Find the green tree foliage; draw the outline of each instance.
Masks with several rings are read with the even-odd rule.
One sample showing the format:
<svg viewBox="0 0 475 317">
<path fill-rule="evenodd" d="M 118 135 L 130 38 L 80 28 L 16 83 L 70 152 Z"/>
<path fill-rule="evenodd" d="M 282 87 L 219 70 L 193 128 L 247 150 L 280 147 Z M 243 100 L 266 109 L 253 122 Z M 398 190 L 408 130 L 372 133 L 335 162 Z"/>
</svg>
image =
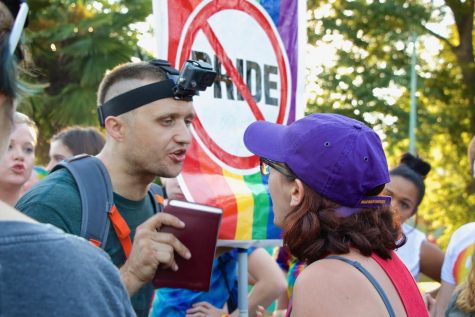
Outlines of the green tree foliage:
<svg viewBox="0 0 475 317">
<path fill-rule="evenodd" d="M 401 154 L 408 150 L 409 92 L 411 55 L 412 51 L 411 36 L 416 33 L 418 58 L 417 73 L 417 102 L 418 106 L 417 149 L 418 154 L 429 161 L 433 168 L 426 181 L 427 187 L 426 197 L 418 211 L 430 231 L 444 232 L 439 241 L 443 247 L 453 231 L 462 224 L 475 219 L 475 187 L 470 175 L 467 157 L 467 146 L 475 131 L 475 94 L 474 23 L 474 0 L 447 1 L 438 7 L 434 1 L 424 0 L 413 1 L 391 0 L 332 0 L 328 1 L 308 0 L 308 36 L 310 44 L 317 46 L 329 44 L 338 46 L 333 64 L 320 66 L 315 77 L 308 106 L 308 112 L 337 112 L 363 120 L 381 132 L 389 158 L 390 166 L 395 166 Z M 434 25 L 445 23 L 447 16 L 456 22 L 450 26 L 448 38 L 439 33 Z M 430 42 L 438 45 L 439 49 L 434 53 Z"/>
<path fill-rule="evenodd" d="M 18 109 L 31 116 L 40 127 L 39 159 L 44 163 L 47 156 L 49 138 L 63 127 L 75 124 L 97 125 L 96 104 L 96 92 L 100 81 L 106 70 L 125 62 L 140 54 L 137 45 L 139 31 L 130 25 L 144 20 L 152 12 L 151 1 L 130 1 L 126 0 L 108 1 L 37 0 L 30 2 L 30 22 L 25 37 L 25 43 L 33 62 L 29 80 L 45 86 L 43 90 L 38 93 L 23 99 Z"/>
</svg>

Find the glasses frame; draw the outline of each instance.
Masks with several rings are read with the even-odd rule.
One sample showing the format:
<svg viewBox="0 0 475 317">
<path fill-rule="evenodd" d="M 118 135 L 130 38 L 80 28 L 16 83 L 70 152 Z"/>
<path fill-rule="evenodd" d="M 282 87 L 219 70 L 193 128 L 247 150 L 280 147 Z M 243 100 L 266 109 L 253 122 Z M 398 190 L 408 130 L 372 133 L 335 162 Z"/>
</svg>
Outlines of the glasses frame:
<svg viewBox="0 0 475 317">
<path fill-rule="evenodd" d="M 268 166 L 274 169 L 288 178 L 292 180 L 294 180 L 298 178 L 292 170 L 285 163 L 276 161 L 261 157 L 260 160 L 260 170 L 262 175 L 267 176 L 269 175 L 269 173 L 265 173 L 264 170 L 263 166 L 267 165 Z"/>
</svg>

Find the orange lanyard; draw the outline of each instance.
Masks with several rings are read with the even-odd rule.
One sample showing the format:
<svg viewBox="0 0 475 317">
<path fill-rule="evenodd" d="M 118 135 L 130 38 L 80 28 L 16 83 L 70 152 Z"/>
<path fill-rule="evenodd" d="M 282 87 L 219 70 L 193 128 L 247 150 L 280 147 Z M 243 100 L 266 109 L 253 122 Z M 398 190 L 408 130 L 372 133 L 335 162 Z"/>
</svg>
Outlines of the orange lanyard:
<svg viewBox="0 0 475 317">
<path fill-rule="evenodd" d="M 130 254 L 132 247 L 132 242 L 130 236 L 131 231 L 128 225 L 124 219 L 119 212 L 115 204 L 111 208 L 110 212 L 108 214 L 110 220 L 118 238 L 124 252 L 126 258 L 128 258 Z M 154 197 L 157 203 L 163 205 L 164 201 L 163 197 L 155 193 Z M 101 246 L 101 242 L 94 239 L 90 239 L 90 242 L 99 247 Z"/>
<path fill-rule="evenodd" d="M 109 214 L 109 218 L 116 233 L 123 250 L 127 259 L 130 254 L 132 246 L 132 242 L 130 236 L 131 231 L 129 227 L 124 219 L 120 214 L 117 208 L 114 203 Z"/>
</svg>

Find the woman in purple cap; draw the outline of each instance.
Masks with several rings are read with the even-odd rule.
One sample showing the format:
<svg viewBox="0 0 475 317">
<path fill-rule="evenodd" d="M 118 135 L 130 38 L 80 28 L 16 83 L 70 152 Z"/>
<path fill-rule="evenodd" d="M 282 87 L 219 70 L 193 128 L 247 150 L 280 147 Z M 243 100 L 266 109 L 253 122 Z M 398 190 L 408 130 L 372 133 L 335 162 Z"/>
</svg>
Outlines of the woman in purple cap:
<svg viewBox="0 0 475 317">
<path fill-rule="evenodd" d="M 374 131 L 358 121 L 337 114 L 312 114 L 287 126 L 283 126 L 264 121 L 255 122 L 248 127 L 244 136 L 244 143 L 250 151 L 261 157 L 261 172 L 269 176 L 268 184 L 274 207 L 274 223 L 283 229 L 284 244 L 292 254 L 309 265 L 298 277 L 294 287 L 291 306 L 288 311 L 288 316 L 428 316 L 422 297 L 412 276 L 393 251 L 404 242 L 400 240 L 400 225 L 395 214 L 390 207 L 390 197 L 378 196 L 390 180 L 385 156 L 380 139 Z"/>
</svg>

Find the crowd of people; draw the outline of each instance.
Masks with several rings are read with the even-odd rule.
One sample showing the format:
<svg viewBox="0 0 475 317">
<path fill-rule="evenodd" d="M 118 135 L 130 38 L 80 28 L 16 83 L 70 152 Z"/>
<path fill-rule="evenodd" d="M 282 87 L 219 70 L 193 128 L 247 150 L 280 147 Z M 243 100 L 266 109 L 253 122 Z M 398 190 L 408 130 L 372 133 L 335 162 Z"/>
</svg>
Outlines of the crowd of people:
<svg viewBox="0 0 475 317">
<path fill-rule="evenodd" d="M 188 259 L 194 255 L 174 235 L 159 231 L 165 225 L 187 230 L 181 219 L 160 211 L 169 199 L 185 199 L 176 178 L 181 171 L 191 139 L 190 125 L 195 116 L 191 97 L 178 95 L 170 84 L 170 75 L 178 72 L 166 63 L 132 62 L 117 66 L 105 75 L 98 89 L 98 107 L 104 132 L 93 127 L 69 127 L 56 133 L 50 141 L 48 176 L 33 181 L 36 143 L 41 133 L 30 118 L 15 110 L 15 100 L 21 92 L 18 83 L 19 68 L 9 38 L 19 23 L 14 23 L 22 2 L 0 2 L 0 200 L 0 316 L 36 316 L 239 316 L 237 292 L 237 249 L 217 248 L 213 267 L 210 290 L 203 292 L 181 289 L 155 289 L 151 281 L 160 270 L 179 270 L 176 257 Z M 417 211 L 425 195 L 424 179 L 431 169 L 430 164 L 409 152 L 403 155 L 398 166 L 389 170 L 381 140 L 373 130 L 360 122 L 342 115 L 315 113 L 286 126 L 258 120 L 247 127 L 243 141 L 248 150 L 260 158 L 261 172 L 267 178 L 274 212 L 274 223 L 282 229 L 283 247 L 276 249 L 274 258 L 263 248 L 248 248 L 249 316 L 263 316 L 267 307 L 276 302 L 274 316 L 471 316 L 475 311 L 475 223 L 467 223 L 454 233 L 445 253 L 416 228 Z M 85 201 L 76 179 L 68 169 L 54 167 L 61 161 L 73 162 L 82 153 L 97 161 L 112 189 L 112 205 L 108 208 L 102 237 L 84 239 Z M 416 285 L 421 273 L 441 284 L 441 288 L 423 295 Z M 159 195 L 150 195 L 150 186 L 159 176 L 165 188 L 165 200 Z M 475 176 L 475 137 L 469 145 L 470 172 Z"/>
</svg>

